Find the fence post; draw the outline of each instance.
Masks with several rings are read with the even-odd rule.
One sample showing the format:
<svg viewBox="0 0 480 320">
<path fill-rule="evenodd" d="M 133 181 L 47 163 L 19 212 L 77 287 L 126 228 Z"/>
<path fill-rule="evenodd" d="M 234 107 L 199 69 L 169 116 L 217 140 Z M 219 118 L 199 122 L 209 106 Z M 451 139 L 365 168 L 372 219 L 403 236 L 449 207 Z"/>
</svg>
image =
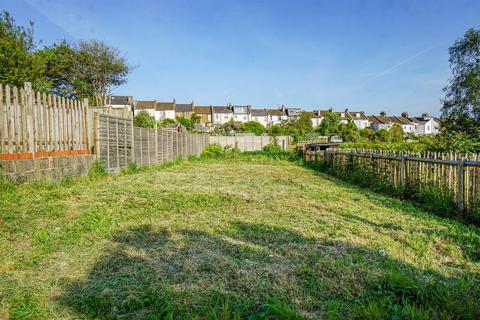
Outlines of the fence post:
<svg viewBox="0 0 480 320">
<path fill-rule="evenodd" d="M 94 147 L 93 145 L 94 152 L 97 156 L 97 159 L 101 158 L 100 157 L 100 152 L 98 144 L 99 129 L 98 126 L 98 113 L 96 112 L 94 112 L 93 117 L 93 127 L 94 133 L 93 131 Z"/>
<path fill-rule="evenodd" d="M 464 172 L 465 160 L 467 160 L 463 157 L 457 162 L 458 176 L 458 185 L 457 196 L 458 210 L 463 213 L 464 205 Z"/>
<path fill-rule="evenodd" d="M 402 157 L 401 160 L 401 171 L 400 173 L 401 187 L 403 191 L 405 188 L 405 180 L 406 174 L 405 157 Z"/>
<path fill-rule="evenodd" d="M 131 158 L 133 162 L 137 162 L 135 158 L 135 138 L 134 127 L 133 116 L 131 119 Z"/>
<path fill-rule="evenodd" d="M 155 121 L 154 124 L 155 146 L 155 163 L 158 163 L 158 131 L 157 121 Z"/>
<path fill-rule="evenodd" d="M 25 93 L 26 97 L 26 101 L 27 107 L 26 105 L 27 117 L 27 124 L 28 146 L 28 151 L 33 154 L 35 153 L 34 133 L 33 126 L 33 96 L 32 87 L 30 82 L 25 82 L 24 85 Z"/>
</svg>

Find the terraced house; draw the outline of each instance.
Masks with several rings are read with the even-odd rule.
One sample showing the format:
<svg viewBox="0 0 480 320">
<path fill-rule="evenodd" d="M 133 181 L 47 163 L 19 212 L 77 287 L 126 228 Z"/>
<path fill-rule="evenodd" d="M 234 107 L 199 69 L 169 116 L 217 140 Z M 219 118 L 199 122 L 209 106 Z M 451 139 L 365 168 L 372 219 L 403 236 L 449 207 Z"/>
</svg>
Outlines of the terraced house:
<svg viewBox="0 0 480 320">
<path fill-rule="evenodd" d="M 233 112 L 233 117 L 234 121 L 238 122 L 242 122 L 244 123 L 250 121 L 250 117 L 251 111 L 250 113 L 251 106 L 249 105 L 243 105 L 245 106 L 239 105 L 232 105 L 231 108 Z"/>
<path fill-rule="evenodd" d="M 265 127 L 267 127 L 269 123 L 269 116 L 266 110 L 267 109 L 251 109 L 251 117 L 252 121 L 256 121 L 263 125 Z"/>
</svg>

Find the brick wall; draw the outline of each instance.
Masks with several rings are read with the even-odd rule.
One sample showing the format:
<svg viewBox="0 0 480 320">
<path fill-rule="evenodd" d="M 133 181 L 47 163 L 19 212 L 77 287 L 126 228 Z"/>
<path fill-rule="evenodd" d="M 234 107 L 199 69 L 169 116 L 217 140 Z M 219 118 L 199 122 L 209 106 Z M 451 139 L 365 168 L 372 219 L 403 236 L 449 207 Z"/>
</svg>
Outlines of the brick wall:
<svg viewBox="0 0 480 320">
<path fill-rule="evenodd" d="M 71 176 L 80 176 L 88 174 L 91 164 L 95 159 L 95 155 L 81 155 L 77 156 L 51 157 L 16 160 L 0 160 L 0 176 L 3 179 L 9 179 L 21 183 L 42 180 L 53 181 L 57 181 L 64 177 Z"/>
</svg>

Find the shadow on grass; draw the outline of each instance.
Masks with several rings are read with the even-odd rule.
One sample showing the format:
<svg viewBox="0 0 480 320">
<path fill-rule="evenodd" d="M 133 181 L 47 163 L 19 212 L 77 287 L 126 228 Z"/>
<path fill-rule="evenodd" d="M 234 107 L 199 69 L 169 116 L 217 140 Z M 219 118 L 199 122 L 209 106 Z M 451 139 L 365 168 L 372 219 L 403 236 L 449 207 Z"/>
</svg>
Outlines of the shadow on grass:
<svg viewBox="0 0 480 320">
<path fill-rule="evenodd" d="M 288 319 L 321 318 L 339 319 L 348 318 L 385 318 L 395 316 L 402 318 L 474 318 L 480 316 L 476 301 L 480 300 L 479 286 L 474 284 L 474 275 L 467 275 L 462 279 L 446 278 L 432 271 L 421 271 L 366 247 L 355 246 L 339 241 L 328 242 L 306 237 L 296 231 L 272 226 L 239 222 L 229 225 L 223 233 L 211 234 L 194 230 L 171 231 L 146 225 L 135 227 L 113 235 L 114 245 L 94 265 L 85 278 L 69 283 L 59 301 L 76 312 L 80 317 L 106 319 L 122 318 L 159 319 Z"/>
</svg>

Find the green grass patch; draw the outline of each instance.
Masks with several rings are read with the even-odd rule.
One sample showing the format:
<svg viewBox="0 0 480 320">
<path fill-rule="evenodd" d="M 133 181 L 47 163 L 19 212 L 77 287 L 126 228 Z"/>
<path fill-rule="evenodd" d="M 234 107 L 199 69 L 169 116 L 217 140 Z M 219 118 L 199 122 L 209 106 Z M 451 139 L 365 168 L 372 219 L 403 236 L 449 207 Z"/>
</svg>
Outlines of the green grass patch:
<svg viewBox="0 0 480 320">
<path fill-rule="evenodd" d="M 97 175 L 54 184 L 44 183 L 17 185 L 0 191 L 0 318 L 27 319 L 251 319 L 472 319 L 479 318 L 480 285 L 480 229 L 433 215 L 408 203 L 360 188 L 299 165 L 298 157 L 273 148 L 267 152 L 233 155 L 229 150 L 226 157 L 197 158 L 145 168 L 132 168 L 119 175 Z"/>
</svg>

